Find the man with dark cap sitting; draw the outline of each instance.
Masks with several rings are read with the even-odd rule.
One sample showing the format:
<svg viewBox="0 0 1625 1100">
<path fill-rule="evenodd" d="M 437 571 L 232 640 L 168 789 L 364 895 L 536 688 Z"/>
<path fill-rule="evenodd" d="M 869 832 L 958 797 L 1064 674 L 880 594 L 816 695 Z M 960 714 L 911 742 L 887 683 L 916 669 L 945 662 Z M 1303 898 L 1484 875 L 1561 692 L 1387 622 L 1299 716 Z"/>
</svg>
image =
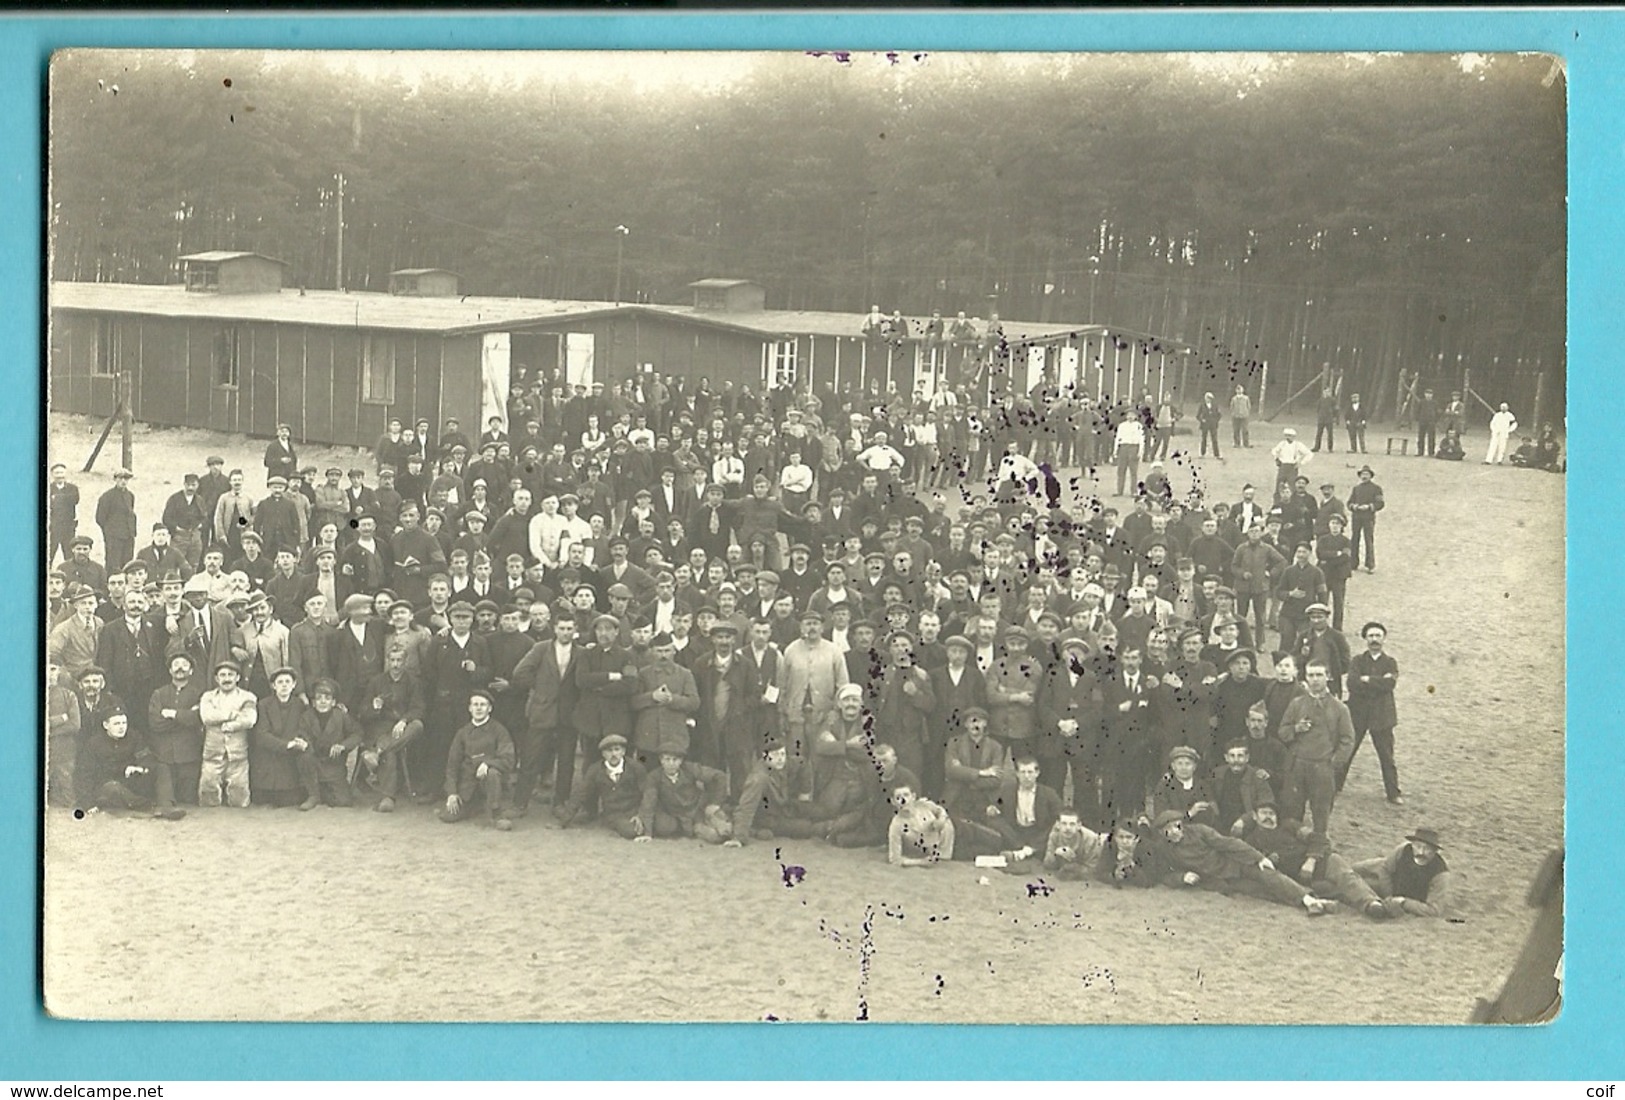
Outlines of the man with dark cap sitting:
<svg viewBox="0 0 1625 1100">
<path fill-rule="evenodd" d="M 515 751 L 510 732 L 492 718 L 492 695 L 483 688 L 474 688 L 468 696 L 467 705 L 470 721 L 453 735 L 446 766 L 446 789 L 448 794 L 439 818 L 448 825 L 466 819 L 474 795 L 482 794 L 493 825 L 498 831 L 509 831 L 513 827 L 505 812 L 505 790 L 515 770 Z"/>
<path fill-rule="evenodd" d="M 601 759 L 587 768 L 567 803 L 557 811 L 562 828 L 591 820 L 627 839 L 634 839 L 646 832 L 640 814 L 647 772 L 635 761 L 627 758 L 627 738 L 611 732 L 598 739 L 598 747 Z"/>
<path fill-rule="evenodd" d="M 731 836 L 732 827 L 721 806 L 726 797 L 727 775 L 720 770 L 688 761 L 684 750 L 667 746 L 659 751 L 659 766 L 650 770 L 645 778 L 638 818 L 646 828 L 633 840 L 646 842 L 654 838 L 694 837 L 710 844 L 720 844 Z"/>
</svg>

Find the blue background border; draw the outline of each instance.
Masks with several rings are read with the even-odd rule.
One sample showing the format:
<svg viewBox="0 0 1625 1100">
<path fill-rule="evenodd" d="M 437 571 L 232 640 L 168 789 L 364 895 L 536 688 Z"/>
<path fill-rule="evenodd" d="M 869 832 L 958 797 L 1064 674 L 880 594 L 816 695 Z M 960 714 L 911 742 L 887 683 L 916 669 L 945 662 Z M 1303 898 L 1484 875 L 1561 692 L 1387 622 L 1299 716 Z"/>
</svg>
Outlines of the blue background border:
<svg viewBox="0 0 1625 1100">
<path fill-rule="evenodd" d="M 1607 431 L 1624 423 L 1620 386 L 1601 385 L 1623 346 L 1620 267 L 1625 243 L 1625 13 L 1536 10 L 1507 12 L 884 14 L 556 15 L 0 18 L 0 236 L 0 350 L 10 399 L 0 404 L 0 465 L 30 487 L 40 455 L 41 225 L 45 69 L 51 51 L 60 47 L 533 48 L 1155 49 L 1549 51 L 1567 58 L 1570 102 L 1570 482 L 1589 491 L 1569 502 L 1569 579 L 1569 684 L 1569 819 L 1567 1004 L 1559 1022 L 1543 1029 L 1137 1028 L 1111 1038 L 1063 1027 L 809 1026 L 93 1025 L 49 1021 L 37 1007 L 35 728 L 21 719 L 0 740 L 0 769 L 8 794 L 0 800 L 0 973 L 0 1079 L 374 1078 L 638 1076 L 812 1078 L 1255 1077 L 1316 1075 L 1361 1078 L 1609 1078 L 1625 1070 L 1625 954 L 1619 940 L 1618 776 L 1610 677 L 1617 671 L 1624 592 L 1616 547 L 1617 477 L 1606 450 Z M 21 595 L 12 662 L 0 661 L 0 699 L 37 698 L 37 537 L 0 543 L 0 567 Z M 1515 637 L 1483 641 L 1517 656 Z"/>
</svg>

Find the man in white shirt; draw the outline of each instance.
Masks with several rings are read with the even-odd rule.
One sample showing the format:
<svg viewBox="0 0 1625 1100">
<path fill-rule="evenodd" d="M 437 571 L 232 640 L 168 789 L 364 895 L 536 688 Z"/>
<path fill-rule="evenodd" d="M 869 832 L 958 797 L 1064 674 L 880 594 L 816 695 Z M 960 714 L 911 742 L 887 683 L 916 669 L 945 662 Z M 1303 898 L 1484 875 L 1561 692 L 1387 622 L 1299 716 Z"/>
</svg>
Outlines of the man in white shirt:
<svg viewBox="0 0 1625 1100">
<path fill-rule="evenodd" d="M 1117 486 L 1115 496 L 1124 496 L 1126 482 L 1137 488 L 1139 483 L 1138 468 L 1145 441 L 1144 427 L 1137 413 L 1131 410 L 1117 426 L 1115 438 L 1115 451 L 1117 471 Z"/>
<path fill-rule="evenodd" d="M 1502 464 L 1506 456 L 1509 437 L 1517 427 L 1516 417 L 1510 412 L 1508 404 L 1503 402 L 1490 421 L 1490 440 L 1484 464 Z"/>
<path fill-rule="evenodd" d="M 735 454 L 732 441 L 724 440 L 722 444 L 722 453 L 712 465 L 712 482 L 723 487 L 724 494 L 730 499 L 742 496 L 745 471 L 744 461 Z"/>
<path fill-rule="evenodd" d="M 1277 467 L 1276 489 L 1284 484 L 1288 486 L 1294 485 L 1299 474 L 1300 467 L 1311 460 L 1313 456 L 1312 450 L 1297 439 L 1295 429 L 1285 427 L 1282 440 L 1273 447 L 1271 453 Z"/>
<path fill-rule="evenodd" d="M 542 499 L 539 512 L 531 518 L 528 530 L 528 539 L 532 557 L 539 560 L 550 568 L 557 568 L 560 562 L 560 543 L 565 530 L 564 517 L 559 515 L 560 498 L 550 494 Z"/>
</svg>

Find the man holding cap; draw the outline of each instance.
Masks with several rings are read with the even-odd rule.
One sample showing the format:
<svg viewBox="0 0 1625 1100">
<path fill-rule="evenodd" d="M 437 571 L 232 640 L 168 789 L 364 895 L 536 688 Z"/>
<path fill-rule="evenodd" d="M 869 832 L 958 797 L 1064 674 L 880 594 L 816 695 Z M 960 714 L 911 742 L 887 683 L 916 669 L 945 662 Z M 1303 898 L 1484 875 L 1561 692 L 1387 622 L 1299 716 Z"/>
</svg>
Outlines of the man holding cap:
<svg viewBox="0 0 1625 1100">
<path fill-rule="evenodd" d="M 222 805 L 222 785 L 226 804 L 241 808 L 249 806 L 250 797 L 248 749 L 248 735 L 257 723 L 258 709 L 256 696 L 240 686 L 240 669 L 233 660 L 218 661 L 213 668 L 214 687 L 199 698 L 199 716 L 204 728 L 204 740 L 198 792 L 200 806 L 214 807 Z"/>
</svg>

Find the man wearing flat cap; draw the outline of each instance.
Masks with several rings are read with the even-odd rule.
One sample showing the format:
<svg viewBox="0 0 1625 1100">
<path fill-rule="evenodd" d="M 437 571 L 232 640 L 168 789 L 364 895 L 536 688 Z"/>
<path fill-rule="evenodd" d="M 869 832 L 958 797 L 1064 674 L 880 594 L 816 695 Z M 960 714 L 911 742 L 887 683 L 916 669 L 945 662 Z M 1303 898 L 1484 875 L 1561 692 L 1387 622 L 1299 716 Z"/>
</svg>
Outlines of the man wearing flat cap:
<svg viewBox="0 0 1625 1100">
<path fill-rule="evenodd" d="M 1351 666 L 1351 649 L 1346 636 L 1330 624 L 1331 609 L 1324 602 L 1316 602 L 1306 607 L 1307 627 L 1295 640 L 1293 648 L 1287 651 L 1295 656 L 1300 673 L 1312 663 L 1323 663 L 1328 670 L 1330 689 L 1334 696 L 1341 698 L 1345 679 Z"/>
<path fill-rule="evenodd" d="M 801 636 L 786 648 L 778 662 L 778 675 L 773 694 L 783 732 L 793 759 L 803 760 L 809 742 L 833 711 L 837 690 L 850 680 L 845 660 L 836 646 L 823 635 L 823 615 L 809 608 L 801 614 Z"/>
<path fill-rule="evenodd" d="M 409 751 L 408 764 L 413 776 L 430 775 L 437 761 L 443 761 L 456 731 L 468 720 L 470 697 L 475 690 L 486 690 L 493 675 L 487 640 L 474 631 L 474 607 L 465 601 L 455 601 L 447 609 L 448 630 L 433 637 L 426 661 L 426 677 L 430 687 L 426 701 L 429 716 L 425 723 L 425 734 L 417 743 L 421 747 L 414 753 Z"/>
<path fill-rule="evenodd" d="M 160 520 L 169 532 L 173 549 L 190 564 L 180 571 L 189 573 L 200 562 L 205 538 L 212 520 L 212 510 L 201 494 L 198 474 L 188 473 L 183 476 L 183 487 L 167 497 Z"/>
<path fill-rule="evenodd" d="M 133 474 L 128 468 L 121 468 L 114 472 L 114 484 L 98 498 L 95 518 L 102 535 L 106 563 L 109 569 L 120 568 L 135 556 L 135 542 L 137 533 L 135 499 L 129 487 Z"/>
<path fill-rule="evenodd" d="M 1020 625 L 1009 625 L 1003 632 L 1001 653 L 986 672 L 990 719 L 990 733 L 1014 754 L 1031 752 L 1037 728 L 1036 698 L 1043 671 L 1042 665 L 1029 651 L 1030 640 L 1028 632 Z"/>
<path fill-rule="evenodd" d="M 446 801 L 438 817 L 450 825 L 466 818 L 476 794 L 482 796 L 494 829 L 505 832 L 513 829 L 506 808 L 506 790 L 515 770 L 516 756 L 511 734 L 492 715 L 492 696 L 483 688 L 474 688 L 468 696 L 466 704 L 469 720 L 453 735 L 448 751 L 445 776 Z"/>
<path fill-rule="evenodd" d="M 321 678 L 309 687 L 310 705 L 301 718 L 300 736 L 308 745 L 308 751 L 301 756 L 298 764 L 308 797 L 301 809 L 312 809 L 318 802 L 331 806 L 347 807 L 354 803 L 354 779 L 363 738 L 363 731 L 353 712 L 337 707 L 340 685 L 330 678 Z"/>
<path fill-rule="evenodd" d="M 222 660 L 233 659 L 240 640 L 240 631 L 229 611 L 211 603 L 211 592 L 214 587 L 206 571 L 193 577 L 183 586 L 184 607 L 180 611 L 171 630 L 168 648 L 171 653 L 181 649 L 190 654 L 198 670 L 212 669 Z M 206 561 L 218 559 L 218 548 L 205 552 Z"/>
<path fill-rule="evenodd" d="M 632 839 L 645 843 L 655 838 L 695 837 L 709 844 L 721 844 L 732 835 L 732 825 L 723 808 L 727 795 L 727 775 L 720 770 L 690 761 L 682 750 L 667 747 L 658 754 L 658 766 L 649 769 L 645 781 L 638 817 L 645 831 Z"/>
<path fill-rule="evenodd" d="M 96 663 L 100 637 L 106 625 L 96 613 L 98 598 L 96 591 L 81 583 L 71 581 L 63 590 L 63 598 L 69 614 L 50 631 L 46 646 L 47 660 L 62 667 L 69 677 L 76 678 L 86 668 Z"/>
<path fill-rule="evenodd" d="M 233 469 L 227 477 L 227 489 L 216 502 L 213 516 L 214 546 L 221 549 L 226 559 L 233 559 L 241 554 L 241 533 L 255 526 L 257 506 L 244 490 L 244 475 L 240 469 Z"/>
<path fill-rule="evenodd" d="M 574 675 L 579 697 L 573 713 L 574 723 L 584 743 L 595 744 L 611 733 L 625 738 L 633 732 L 631 700 L 641 689 L 637 663 L 630 649 L 621 644 L 623 623 L 613 615 L 601 614 L 591 621 L 590 642 L 576 655 Z"/>
<path fill-rule="evenodd" d="M 190 557 L 179 548 L 174 532 L 164 522 L 153 524 L 149 545 L 139 550 L 134 560 L 146 563 L 149 576 L 155 578 L 171 571 L 189 575 L 193 572 L 193 563 L 200 560 L 201 550 L 197 550 L 197 555 Z M 197 534 L 195 530 L 191 533 L 195 542 Z"/>
<path fill-rule="evenodd" d="M 87 535 L 75 535 L 67 543 L 68 557 L 59 567 L 69 585 L 76 583 L 83 585 L 98 593 L 106 591 L 107 570 L 102 564 L 95 561 L 90 556 L 94 541 Z"/>
<path fill-rule="evenodd" d="M 569 800 L 557 813 L 562 827 L 593 821 L 626 839 L 634 839 L 646 832 L 641 816 L 647 773 L 643 767 L 627 756 L 627 738 L 617 733 L 608 733 L 597 739 L 597 748 L 600 759 L 587 767 Z"/>
<path fill-rule="evenodd" d="M 1420 826 L 1387 856 L 1355 863 L 1355 869 L 1381 896 L 1384 907 L 1392 914 L 1434 918 L 1447 916 L 1452 875 L 1441 853 L 1442 842 L 1437 830 Z"/>
<path fill-rule="evenodd" d="M 871 686 L 879 695 L 875 707 L 877 737 L 893 745 L 897 752 L 900 765 L 919 776 L 925 771 L 927 748 L 936 744 L 936 738 L 930 729 L 930 720 L 935 704 L 931 676 L 914 662 L 914 637 L 905 630 L 896 630 L 884 639 L 884 665 L 879 684 Z"/>
<path fill-rule="evenodd" d="M 361 705 L 360 694 L 366 684 L 383 670 L 384 639 L 388 628 L 373 617 L 373 599 L 365 593 L 354 592 L 345 599 L 342 606 L 343 620 L 328 638 L 328 667 L 332 676 L 341 686 L 343 697 L 340 701 L 353 710 Z M 308 690 L 309 682 L 302 686 Z"/>
<path fill-rule="evenodd" d="M 700 701 L 692 673 L 675 662 L 675 643 L 669 632 L 660 632 L 651 639 L 649 648 L 650 660 L 638 670 L 639 691 L 630 698 L 635 717 L 634 750 L 637 758 L 647 769 L 656 764 L 661 753 L 671 750 L 686 756 L 690 745 L 689 720 L 699 708 Z"/>
<path fill-rule="evenodd" d="M 722 768 L 731 773 L 735 791 L 740 789 L 754 762 L 762 737 L 753 719 L 758 711 L 751 668 L 737 648 L 739 640 L 737 626 L 728 620 L 713 623 L 709 635 L 709 650 L 695 662 L 692 669 L 699 705 L 691 738 L 689 758 L 699 763 Z"/>
<path fill-rule="evenodd" d="M 974 644 L 964 634 L 955 634 L 943 641 L 945 665 L 930 671 L 935 709 L 932 717 L 930 749 L 925 764 L 925 774 L 919 777 L 926 798 L 944 798 L 946 793 L 945 755 L 949 747 L 965 730 L 965 717 L 973 709 L 982 710 L 985 730 L 988 703 L 986 678 L 973 661 Z M 950 810 L 956 807 L 944 801 Z"/>
<path fill-rule="evenodd" d="M 204 728 L 204 742 L 198 792 L 200 806 L 217 807 L 224 803 L 242 809 L 250 803 L 248 738 L 258 719 L 258 702 L 253 693 L 241 687 L 239 666 L 232 660 L 216 662 L 212 670 L 215 687 L 203 693 L 199 700 L 199 716 Z"/>
</svg>

